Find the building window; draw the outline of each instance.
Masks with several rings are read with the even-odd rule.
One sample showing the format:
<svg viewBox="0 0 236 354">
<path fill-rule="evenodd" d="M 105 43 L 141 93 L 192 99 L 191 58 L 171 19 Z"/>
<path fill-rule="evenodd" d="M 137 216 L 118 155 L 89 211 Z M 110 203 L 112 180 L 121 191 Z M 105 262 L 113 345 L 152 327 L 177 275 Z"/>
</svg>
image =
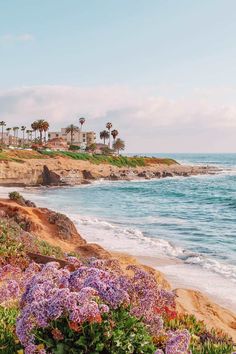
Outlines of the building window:
<svg viewBox="0 0 236 354">
<path fill-rule="evenodd" d="M 48 133 L 48 138 L 50 138 L 50 133 Z"/>
<path fill-rule="evenodd" d="M 59 134 L 56 134 L 56 137 L 59 137 Z"/>
</svg>

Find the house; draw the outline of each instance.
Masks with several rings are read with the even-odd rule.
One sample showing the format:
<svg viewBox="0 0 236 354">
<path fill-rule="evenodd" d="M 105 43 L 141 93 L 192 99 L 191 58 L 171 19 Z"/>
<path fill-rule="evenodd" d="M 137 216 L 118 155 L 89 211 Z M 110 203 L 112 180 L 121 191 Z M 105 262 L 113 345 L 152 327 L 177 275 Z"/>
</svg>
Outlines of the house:
<svg viewBox="0 0 236 354">
<path fill-rule="evenodd" d="M 84 149 L 88 146 L 94 143 L 96 143 L 96 133 L 92 131 L 88 132 L 83 131 L 79 130 L 78 132 L 74 132 L 73 135 L 73 145 L 77 145 Z M 61 132 L 51 131 L 48 134 L 48 139 L 51 140 L 55 139 L 56 138 L 61 138 L 69 144 L 71 143 L 71 135 L 70 133 L 66 133 L 66 128 L 61 128 Z"/>
</svg>

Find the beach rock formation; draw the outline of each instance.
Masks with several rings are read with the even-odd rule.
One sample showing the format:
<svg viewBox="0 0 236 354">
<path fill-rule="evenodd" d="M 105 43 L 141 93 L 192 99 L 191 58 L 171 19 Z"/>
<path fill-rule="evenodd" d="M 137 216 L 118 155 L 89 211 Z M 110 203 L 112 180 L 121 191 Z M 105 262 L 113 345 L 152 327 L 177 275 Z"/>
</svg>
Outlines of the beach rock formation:
<svg viewBox="0 0 236 354">
<path fill-rule="evenodd" d="M 88 161 L 68 159 L 64 157 L 58 156 L 54 158 L 45 158 L 21 159 L 21 162 L 11 161 L 0 161 L 0 185 L 5 186 L 36 186 L 43 185 L 47 186 L 72 185 L 79 185 L 85 183 L 89 183 L 94 180 L 100 179 L 113 180 L 111 181 L 122 180 L 160 178 L 178 176 L 186 176 L 211 173 L 216 173 L 215 168 L 204 166 L 191 166 L 181 165 L 175 162 L 170 164 L 156 163 L 143 167 L 139 166 L 135 167 L 118 167 L 114 165 L 106 164 L 95 164 Z"/>
</svg>

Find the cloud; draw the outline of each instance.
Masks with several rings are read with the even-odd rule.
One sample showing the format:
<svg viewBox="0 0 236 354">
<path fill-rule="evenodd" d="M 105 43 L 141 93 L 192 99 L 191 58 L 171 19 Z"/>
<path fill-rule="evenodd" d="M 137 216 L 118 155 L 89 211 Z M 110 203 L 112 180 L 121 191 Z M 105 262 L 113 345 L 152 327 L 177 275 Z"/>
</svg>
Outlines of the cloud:
<svg viewBox="0 0 236 354">
<path fill-rule="evenodd" d="M 26 42 L 33 41 L 34 39 L 33 35 L 28 33 L 22 33 L 24 34 L 17 35 L 9 34 L 5 34 L 1 36 L 0 37 L 1 42 L 7 43 L 16 42 Z"/>
<path fill-rule="evenodd" d="M 234 102 L 226 102 L 221 90 L 214 89 L 207 91 L 196 90 L 184 97 L 173 98 L 156 94 L 148 88 L 142 89 L 117 86 L 83 87 L 69 86 L 38 86 L 14 89 L 0 92 L 0 116 L 6 121 L 9 126 L 30 124 L 35 119 L 44 118 L 49 121 L 52 129 L 57 129 L 72 123 L 78 124 L 78 119 L 81 115 L 87 118 L 86 123 L 87 129 L 94 129 L 98 132 L 102 129 L 107 121 L 111 121 L 120 132 L 120 136 L 126 140 L 128 151 L 170 151 L 197 151 L 235 151 L 236 113 L 236 106 Z M 231 95 L 235 98 L 235 90 L 231 89 Z"/>
</svg>

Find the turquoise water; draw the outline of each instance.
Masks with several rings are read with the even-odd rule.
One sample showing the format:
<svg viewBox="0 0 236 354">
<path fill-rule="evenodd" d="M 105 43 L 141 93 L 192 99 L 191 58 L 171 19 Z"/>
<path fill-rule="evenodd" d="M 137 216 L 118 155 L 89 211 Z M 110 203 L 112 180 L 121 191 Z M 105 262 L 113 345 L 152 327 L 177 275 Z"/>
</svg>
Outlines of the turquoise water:
<svg viewBox="0 0 236 354">
<path fill-rule="evenodd" d="M 218 175 L 201 176 L 186 178 L 180 177 L 146 181 L 120 182 L 100 182 L 88 186 L 69 188 L 29 191 L 25 192 L 40 205 L 66 212 L 76 222 L 81 233 L 87 240 L 99 243 L 111 250 L 126 251 L 134 255 L 158 256 L 181 260 L 180 267 L 167 266 L 162 268 L 177 285 L 182 284 L 186 273 L 191 270 L 191 274 L 195 274 L 196 279 L 189 284 L 184 285 L 202 289 L 203 285 L 209 294 L 221 298 L 221 302 L 235 304 L 236 293 L 236 154 L 164 154 L 186 164 L 205 164 L 219 166 L 222 170 Z M 208 274 L 206 281 L 208 284 L 202 284 L 202 279 Z M 222 288 L 216 293 L 216 283 Z"/>
</svg>

